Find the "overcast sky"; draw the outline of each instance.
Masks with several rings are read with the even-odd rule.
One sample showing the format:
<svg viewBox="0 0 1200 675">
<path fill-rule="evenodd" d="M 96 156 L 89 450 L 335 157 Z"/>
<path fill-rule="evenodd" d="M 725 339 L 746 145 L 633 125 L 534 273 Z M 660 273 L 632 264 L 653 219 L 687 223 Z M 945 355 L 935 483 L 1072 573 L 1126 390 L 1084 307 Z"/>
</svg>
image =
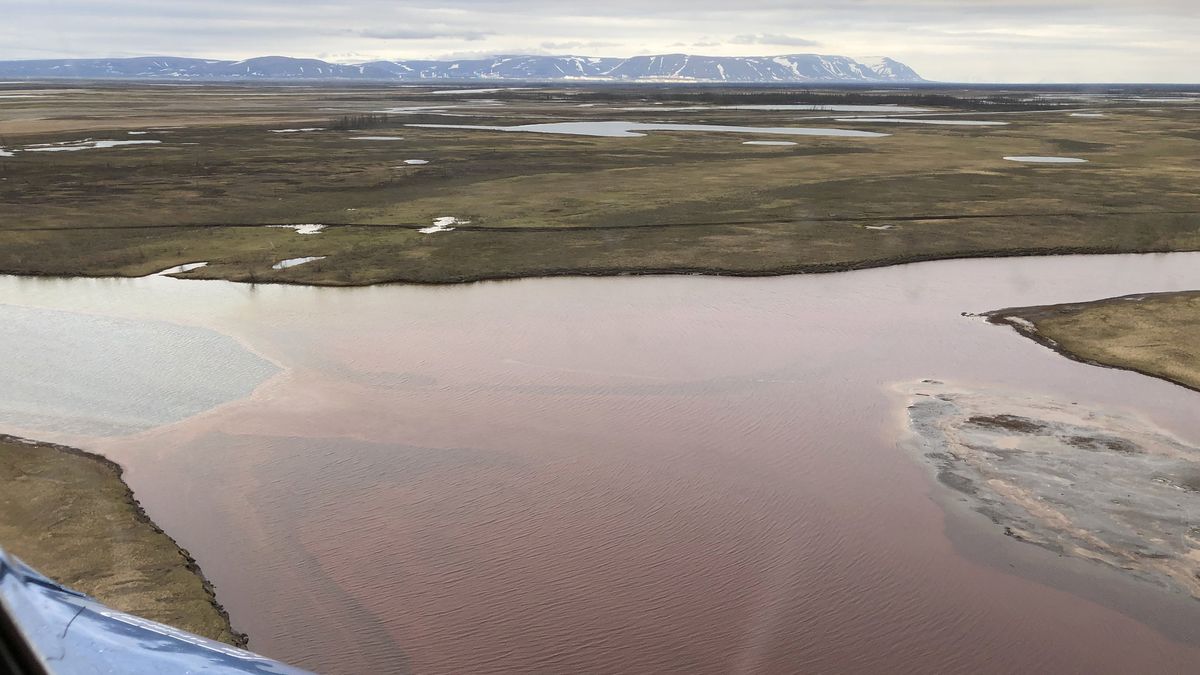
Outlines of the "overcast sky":
<svg viewBox="0 0 1200 675">
<path fill-rule="evenodd" d="M 715 55 L 837 54 L 851 56 L 887 55 L 906 63 L 928 79 L 967 82 L 1200 82 L 1200 0 L 739 0 L 594 0 L 525 0 L 517 3 L 498 0 L 320 0 L 0 0 L 0 59 L 165 55 L 240 58 L 263 55 L 307 56 L 344 63 L 380 59 L 528 53 L 616 56 L 676 52 Z"/>
</svg>

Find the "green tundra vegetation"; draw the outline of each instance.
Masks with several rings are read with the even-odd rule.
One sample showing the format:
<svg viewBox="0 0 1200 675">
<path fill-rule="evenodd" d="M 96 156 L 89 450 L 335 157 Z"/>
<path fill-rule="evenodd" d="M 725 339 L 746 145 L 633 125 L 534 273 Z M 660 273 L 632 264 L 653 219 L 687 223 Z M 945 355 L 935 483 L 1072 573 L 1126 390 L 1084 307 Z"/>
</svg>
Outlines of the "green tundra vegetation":
<svg viewBox="0 0 1200 675">
<path fill-rule="evenodd" d="M 229 644 L 245 644 L 245 637 L 233 631 L 226 613 L 216 602 L 213 591 L 190 556 L 148 519 L 121 478 L 121 467 L 99 456 L 57 445 L 27 441 L 0 434 L 0 540 L 7 551 L 54 580 L 89 595 L 114 608 L 168 624 Z"/>
<path fill-rule="evenodd" d="M 559 274 L 694 273 L 757 275 L 845 269 L 935 258 L 1046 253 L 1195 250 L 1200 247 L 1200 142 L 1194 110 L 1115 101 L 1088 103 L 1104 117 L 1077 117 L 1062 103 L 1021 105 L 1017 96 L 946 91 L 927 96 L 853 93 L 853 104 L 930 102 L 936 119 L 1007 122 L 1006 126 L 945 126 L 854 121 L 878 113 L 725 109 L 708 103 L 810 102 L 825 107 L 850 95 L 809 92 L 728 92 L 721 95 L 651 87 L 613 92 L 554 88 L 447 97 L 412 87 L 88 86 L 0 103 L 0 178 L 0 273 L 139 276 L 191 261 L 211 263 L 187 275 L 243 281 L 353 285 L 395 281 L 432 283 Z M 755 126 L 831 127 L 888 133 L 883 137 L 768 136 L 704 132 L 649 132 L 644 137 L 614 138 L 417 127 L 410 124 L 508 125 L 608 119 Z M 84 140 L 157 140 L 161 143 L 70 151 L 30 152 L 27 145 Z M 1065 155 L 1089 160 L 1087 164 L 1045 165 L 1005 161 L 1009 155 Z M 449 232 L 420 233 L 441 216 L 470 221 Z M 326 224 L 316 236 L 264 224 Z M 272 269 L 282 259 L 324 255 L 322 260 L 285 269 Z M 792 146 L 744 145 L 751 139 L 791 140 Z"/>
<path fill-rule="evenodd" d="M 1000 310 L 990 314 L 991 321 L 1013 324 L 1015 319 L 1022 332 L 1074 358 L 1095 364 L 1131 370 L 1167 380 L 1200 391 L 1200 291 L 1164 293 L 1113 298 L 1090 302 Z"/>
</svg>

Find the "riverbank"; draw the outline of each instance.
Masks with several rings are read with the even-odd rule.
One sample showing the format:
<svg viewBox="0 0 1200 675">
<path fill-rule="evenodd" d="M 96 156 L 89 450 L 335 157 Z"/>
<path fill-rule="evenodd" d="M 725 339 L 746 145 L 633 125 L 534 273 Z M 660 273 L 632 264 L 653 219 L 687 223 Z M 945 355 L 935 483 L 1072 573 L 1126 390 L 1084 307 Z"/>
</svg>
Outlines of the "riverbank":
<svg viewBox="0 0 1200 675">
<path fill-rule="evenodd" d="M 827 256 L 810 249 L 789 258 L 787 251 L 777 248 L 760 251 L 758 256 L 722 255 L 720 251 L 689 252 L 676 258 L 661 259 L 658 249 L 592 249 L 599 257 L 587 258 L 586 247 L 568 246 L 554 250 L 568 252 L 562 260 L 507 259 L 499 266 L 491 255 L 477 260 L 448 254 L 441 261 L 412 261 L 404 265 L 392 263 L 373 264 L 369 258 L 357 258 L 357 267 L 342 260 L 335 264 L 327 260 L 330 256 L 296 248 L 293 253 L 311 253 L 312 262 L 275 269 L 271 267 L 251 268 L 239 264 L 205 260 L 218 258 L 202 247 L 182 261 L 178 253 L 144 258 L 136 263 L 101 262 L 79 266 L 66 257 L 44 264 L 24 260 L 5 266 L 0 261 L 0 275 L 57 278 L 140 278 L 182 265 L 190 268 L 169 276 L 200 280 L 220 280 L 253 284 L 276 284 L 329 287 L 360 287 L 384 284 L 445 285 L 535 278 L 688 275 L 740 277 L 762 277 L 843 272 L 942 260 L 1044 256 L 1166 253 L 1200 251 L 1200 237 L 1147 246 L 1131 242 L 1124 244 L 1057 244 L 1052 240 L 1038 247 L 1021 246 L 956 249 L 932 238 L 908 251 L 872 258 L 864 250 L 861 257 Z"/>
<path fill-rule="evenodd" d="M 1094 365 L 1130 370 L 1169 381 L 1200 392 L 1200 345 L 1195 338 L 1200 332 L 1200 291 L 1130 295 L 1089 302 L 1001 309 L 985 314 L 991 323 L 1011 326 L 1019 333 L 1069 358 Z"/>
<path fill-rule="evenodd" d="M 65 446 L 38 442 L 0 434 L 0 545 L 48 577 L 118 609 L 237 646 L 245 646 L 247 637 L 233 630 L 229 618 L 194 559 L 149 518 L 122 479 L 122 467 L 98 455 Z"/>
</svg>

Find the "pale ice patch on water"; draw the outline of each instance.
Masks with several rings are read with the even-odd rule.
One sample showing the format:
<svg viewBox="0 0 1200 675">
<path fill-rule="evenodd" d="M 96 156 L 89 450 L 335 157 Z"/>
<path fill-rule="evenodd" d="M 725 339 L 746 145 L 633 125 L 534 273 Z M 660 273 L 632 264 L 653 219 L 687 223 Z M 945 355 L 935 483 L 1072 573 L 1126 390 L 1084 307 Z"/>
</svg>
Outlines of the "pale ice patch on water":
<svg viewBox="0 0 1200 675">
<path fill-rule="evenodd" d="M 312 256 L 308 257 L 302 257 L 282 260 L 272 265 L 272 269 L 276 270 L 280 270 L 289 268 L 324 259 L 327 256 Z"/>
<path fill-rule="evenodd" d="M 424 165 L 429 163 L 428 160 L 418 159 L 408 159 L 404 160 L 404 164 L 409 165 Z"/>
<path fill-rule="evenodd" d="M 472 94 L 495 93 L 513 90 L 518 90 L 531 89 L 527 87 L 514 87 L 510 88 L 488 88 L 466 89 L 439 90 L 428 92 L 431 94 L 443 95 L 464 94 Z"/>
<path fill-rule="evenodd" d="M 171 267 L 150 275 L 155 277 L 186 273 L 196 269 L 198 269 L 208 265 L 208 262 L 195 262 L 191 263 L 187 263 Z"/>
<path fill-rule="evenodd" d="M 375 113 L 390 114 L 415 114 L 431 112 L 440 112 L 454 106 L 438 105 L 436 106 L 405 106 L 393 107 L 375 111 Z"/>
<path fill-rule="evenodd" d="M 1068 115 L 1072 117 L 1097 118 L 1106 117 L 1105 113 L 1091 112 L 1075 112 Z"/>
<path fill-rule="evenodd" d="M 90 147 L 99 149 L 123 146 L 154 144 L 161 144 L 163 141 L 155 140 L 99 140 L 90 143 Z"/>
<path fill-rule="evenodd" d="M 798 143 L 791 141 L 744 141 L 742 145 L 769 146 L 794 146 Z"/>
<path fill-rule="evenodd" d="M 294 230 L 297 234 L 304 235 L 311 235 L 318 234 L 326 228 L 325 224 L 309 223 L 307 224 L 291 224 L 269 225 L 266 227 L 275 228 L 284 228 Z"/>
<path fill-rule="evenodd" d="M 662 106 L 640 106 L 616 108 L 621 111 L 692 112 L 715 110 L 785 111 L 818 111 L 841 112 L 867 112 L 918 113 L 931 112 L 926 108 L 889 105 L 829 105 L 807 104 L 745 104 L 743 105 L 697 106 L 666 107 Z"/>
<path fill-rule="evenodd" d="M 446 112 L 451 109 L 466 108 L 490 108 L 504 105 L 496 99 L 477 99 L 437 105 L 417 105 L 399 106 L 371 111 L 375 113 L 390 114 L 432 114 L 456 116 L 464 116 Z"/>
<path fill-rule="evenodd" d="M 0 427 L 45 430 L 51 434 L 124 435 L 179 421 L 227 402 L 247 396 L 260 384 L 279 371 L 276 366 L 250 352 L 232 338 L 209 329 L 155 320 L 109 317 L 86 310 L 78 312 L 0 304 L 0 349 L 6 358 L 0 372 Z"/>
<path fill-rule="evenodd" d="M 517 132 L 630 138 L 646 136 L 639 132 L 661 131 L 679 131 L 749 133 L 776 135 L 829 136 L 844 137 L 881 137 L 890 135 L 881 133 L 831 128 L 781 127 L 759 127 L 695 124 L 659 123 L 642 123 L 623 121 L 597 121 L 593 122 L 567 122 L 532 124 L 511 126 L 425 124 L 412 124 L 406 125 L 412 127 Z"/>
<path fill-rule="evenodd" d="M 403 137 L 395 136 L 357 136 L 353 137 L 350 137 L 349 140 L 376 141 L 394 141 L 403 140 Z"/>
<path fill-rule="evenodd" d="M 1125 100 L 1140 102 L 1159 103 L 1190 103 L 1200 101 L 1199 97 L 1180 96 L 1182 97 L 1133 97 Z"/>
<path fill-rule="evenodd" d="M 15 157 L 15 151 L 11 151 L 4 148 L 0 146 L 0 157 Z"/>
<path fill-rule="evenodd" d="M 471 221 L 461 220 L 455 217 L 439 217 L 434 219 L 434 225 L 430 227 L 422 228 L 418 230 L 420 233 L 427 234 L 454 230 L 454 225 L 468 224 Z"/>
<path fill-rule="evenodd" d="M 1010 123 L 999 121 L 921 119 L 900 117 L 881 117 L 877 118 L 859 117 L 852 118 L 838 118 L 834 120 L 840 122 L 863 123 L 885 123 L 939 125 L 954 126 L 1005 126 Z"/>
<path fill-rule="evenodd" d="M 150 132 L 144 131 L 128 131 L 127 134 L 130 135 L 145 135 L 149 133 Z"/>
<path fill-rule="evenodd" d="M 86 139 L 78 141 L 69 141 L 57 143 L 27 145 L 21 150 L 27 152 L 63 152 L 78 151 L 90 149 L 103 149 L 123 146 L 161 144 L 160 140 L 97 140 Z"/>
<path fill-rule="evenodd" d="M 1037 163 L 1067 164 L 1074 163 L 1087 163 L 1088 160 L 1079 158 L 1047 156 L 1005 156 L 1003 159 L 1016 162 Z"/>
<path fill-rule="evenodd" d="M 304 128 L 273 129 L 268 132 L 275 133 L 295 133 L 319 131 L 325 130 L 325 128 L 317 127 L 306 127 Z"/>
</svg>

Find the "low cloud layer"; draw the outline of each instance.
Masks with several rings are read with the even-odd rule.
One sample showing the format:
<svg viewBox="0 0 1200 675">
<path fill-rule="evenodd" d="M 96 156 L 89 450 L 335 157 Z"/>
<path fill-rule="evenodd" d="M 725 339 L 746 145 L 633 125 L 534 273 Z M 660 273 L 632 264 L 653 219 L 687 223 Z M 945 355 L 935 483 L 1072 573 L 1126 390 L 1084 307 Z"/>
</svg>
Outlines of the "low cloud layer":
<svg viewBox="0 0 1200 675">
<path fill-rule="evenodd" d="M 0 59 L 156 55 L 238 58 L 269 54 L 318 57 L 344 61 L 437 57 L 457 53 L 565 53 L 616 56 L 686 51 L 716 55 L 763 55 L 808 52 L 861 56 L 888 55 L 909 64 L 927 78 L 948 81 L 1048 82 L 1053 81 L 1196 82 L 1194 36 L 1200 32 L 1200 17 L 1193 0 L 1054 0 L 848 0 L 839 4 L 805 0 L 744 0 L 734 5 L 724 0 L 635 0 L 588 3 L 566 0 L 527 0 L 520 5 L 500 0 L 413 0 L 348 0 L 338 3 L 304 3 L 287 0 L 6 0 L 0 25 Z"/>
<path fill-rule="evenodd" d="M 811 47 L 818 46 L 820 43 L 816 41 L 788 35 L 776 34 L 759 34 L 755 35 L 740 35 L 736 36 L 730 40 L 730 44 L 745 45 L 755 44 L 759 45 Z"/>
<path fill-rule="evenodd" d="M 449 28 L 430 27 L 432 28 L 384 29 L 369 29 L 361 31 L 357 34 L 363 37 L 384 40 L 442 40 L 477 41 L 485 39 L 494 34 L 489 32 L 465 30 L 457 30 Z"/>
</svg>

